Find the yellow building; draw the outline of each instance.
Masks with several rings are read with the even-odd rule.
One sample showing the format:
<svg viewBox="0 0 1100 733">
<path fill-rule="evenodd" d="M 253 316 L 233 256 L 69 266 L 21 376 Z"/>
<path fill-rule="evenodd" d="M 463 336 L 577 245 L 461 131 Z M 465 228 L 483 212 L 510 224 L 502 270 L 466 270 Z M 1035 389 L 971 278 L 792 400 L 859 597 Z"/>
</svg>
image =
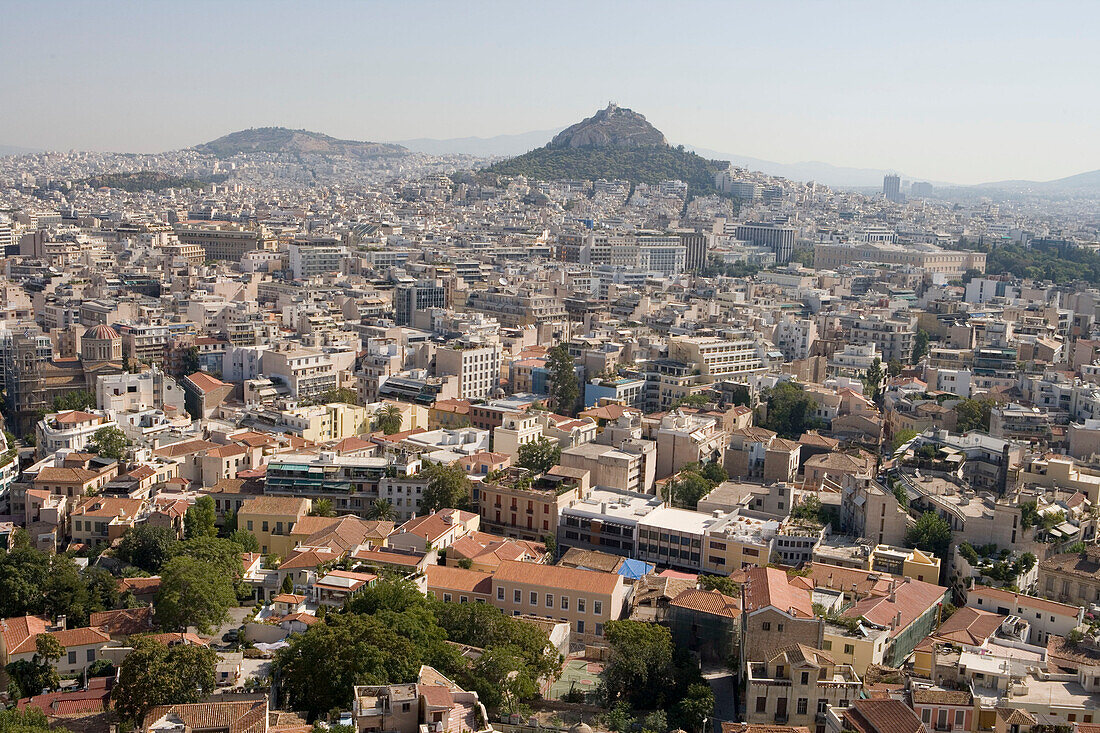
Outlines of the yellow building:
<svg viewBox="0 0 1100 733">
<path fill-rule="evenodd" d="M 262 553 L 287 557 L 295 544 L 292 534 L 295 525 L 310 512 L 311 501 L 305 498 L 270 496 L 260 496 L 244 502 L 237 514 L 238 528 L 253 533 L 259 542 Z"/>
<path fill-rule="evenodd" d="M 937 584 L 940 578 L 941 560 L 933 555 L 915 549 L 894 547 L 887 545 L 877 545 L 868 559 L 868 565 L 866 569 L 898 575 L 929 583 Z"/>
<path fill-rule="evenodd" d="M 830 654 L 837 664 L 849 664 L 856 673 L 862 676 L 870 665 L 883 663 L 889 640 L 889 631 L 884 629 L 875 629 L 867 626 L 863 627 L 866 634 L 851 631 L 847 628 L 833 623 L 826 623 L 824 629 L 823 644 L 822 648 Z"/>
</svg>

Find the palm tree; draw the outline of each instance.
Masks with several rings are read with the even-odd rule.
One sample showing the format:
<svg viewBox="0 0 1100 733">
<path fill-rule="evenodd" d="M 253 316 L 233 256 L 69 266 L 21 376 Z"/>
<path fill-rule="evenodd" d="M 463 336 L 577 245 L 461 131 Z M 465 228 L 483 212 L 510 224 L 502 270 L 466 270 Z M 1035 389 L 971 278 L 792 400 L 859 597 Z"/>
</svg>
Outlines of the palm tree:
<svg viewBox="0 0 1100 733">
<path fill-rule="evenodd" d="M 367 519 L 374 520 L 389 521 L 393 521 L 396 516 L 393 506 L 389 500 L 385 499 L 375 499 L 365 513 Z"/>
<path fill-rule="evenodd" d="M 335 516 L 331 500 L 322 498 L 313 501 L 311 510 L 309 512 L 311 516 L 327 517 L 331 517 Z"/>
<path fill-rule="evenodd" d="M 403 419 L 400 408 L 395 405 L 387 404 L 375 413 L 375 427 L 387 435 L 394 434 L 401 431 Z"/>
</svg>

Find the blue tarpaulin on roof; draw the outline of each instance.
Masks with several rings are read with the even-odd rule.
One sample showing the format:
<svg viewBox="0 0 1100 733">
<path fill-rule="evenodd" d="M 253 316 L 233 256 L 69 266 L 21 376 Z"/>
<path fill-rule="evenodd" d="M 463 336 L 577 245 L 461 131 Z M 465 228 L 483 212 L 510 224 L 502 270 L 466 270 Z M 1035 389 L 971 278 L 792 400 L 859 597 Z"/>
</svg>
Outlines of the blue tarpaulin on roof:
<svg viewBox="0 0 1100 733">
<path fill-rule="evenodd" d="M 638 579 L 653 571 L 655 567 L 653 564 L 647 563 L 639 560 L 627 558 L 623 563 L 619 570 L 619 574 L 627 578 L 634 579 Z"/>
</svg>

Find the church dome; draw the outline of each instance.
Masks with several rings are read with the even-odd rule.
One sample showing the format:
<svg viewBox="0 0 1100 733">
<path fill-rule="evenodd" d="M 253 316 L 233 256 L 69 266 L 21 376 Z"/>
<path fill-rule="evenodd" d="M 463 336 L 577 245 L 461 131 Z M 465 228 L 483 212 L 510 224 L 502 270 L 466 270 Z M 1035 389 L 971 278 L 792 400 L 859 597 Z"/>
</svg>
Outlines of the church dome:
<svg viewBox="0 0 1100 733">
<path fill-rule="evenodd" d="M 100 340 L 108 340 L 121 338 L 117 331 L 109 326 L 103 324 L 99 324 L 85 331 L 83 335 L 83 339 Z"/>
</svg>

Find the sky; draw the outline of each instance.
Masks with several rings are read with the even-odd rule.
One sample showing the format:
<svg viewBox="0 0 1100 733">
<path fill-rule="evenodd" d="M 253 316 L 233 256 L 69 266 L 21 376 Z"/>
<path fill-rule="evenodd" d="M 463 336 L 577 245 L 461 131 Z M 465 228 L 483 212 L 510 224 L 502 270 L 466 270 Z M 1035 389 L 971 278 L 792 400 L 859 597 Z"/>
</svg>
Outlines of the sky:
<svg viewBox="0 0 1100 733">
<path fill-rule="evenodd" d="M 895 170 L 917 179 L 965 183 L 1013 179 L 1046 180 L 1100 168 L 1100 94 L 1096 94 L 1100 47 L 1092 36 L 1100 23 L 1100 2 L 869 2 L 809 1 L 619 2 L 558 0 L 349 2 L 211 1 L 0 0 L 0 144 L 35 148 L 152 152 L 188 147 L 247 127 L 278 126 L 310 129 L 343 138 L 378 141 L 496 135 L 564 127 L 613 102 L 644 114 L 671 142 L 787 163 L 817 160 L 837 165 Z"/>
</svg>

